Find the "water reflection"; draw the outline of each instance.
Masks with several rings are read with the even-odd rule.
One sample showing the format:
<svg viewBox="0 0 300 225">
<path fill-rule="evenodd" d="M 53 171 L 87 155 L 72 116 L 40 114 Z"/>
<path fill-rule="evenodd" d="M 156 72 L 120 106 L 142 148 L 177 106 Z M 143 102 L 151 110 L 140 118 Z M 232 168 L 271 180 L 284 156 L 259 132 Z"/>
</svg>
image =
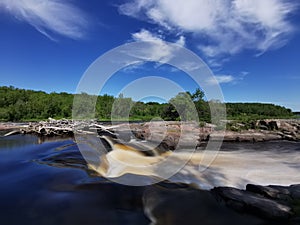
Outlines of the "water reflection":
<svg viewBox="0 0 300 225">
<path fill-rule="evenodd" d="M 55 142 L 65 140 L 73 140 L 73 138 L 68 136 L 62 137 L 49 137 L 33 135 L 23 135 L 19 134 L 21 135 L 14 135 L 5 137 L 1 136 L 0 139 L 0 151 L 3 150 L 9 150 L 27 147 L 31 145 L 43 144 L 45 142 Z"/>
<path fill-rule="evenodd" d="M 30 225 L 34 224 L 45 225 L 51 224 L 62 225 L 79 225 L 83 224 L 98 225 L 118 224 L 123 225 L 163 224 L 210 224 L 214 225 L 231 224 L 261 224 L 263 222 L 249 216 L 235 213 L 217 203 L 210 193 L 193 188 L 186 184 L 181 184 L 173 182 L 164 182 L 144 187 L 134 187 L 117 184 L 110 181 L 90 170 L 72 138 L 60 139 L 54 138 L 39 140 L 38 136 L 24 135 L 16 135 L 0 139 L 0 197 L 0 212 L 1 224 L 20 225 Z M 250 143 L 225 143 L 222 148 L 224 157 L 232 153 L 249 162 L 250 156 L 254 158 L 265 157 L 273 162 L 270 166 L 275 167 L 280 158 L 289 168 L 300 171 L 297 162 L 297 153 L 300 149 L 300 143 L 288 142 Z M 245 168 L 248 172 L 251 168 L 251 164 L 242 164 Z M 3 151 L 21 149 L 23 151 Z M 179 181 L 186 177 L 177 177 Z M 262 174 L 254 171 L 257 176 Z M 231 158 L 228 160 L 232 166 Z M 289 157 L 293 156 L 293 161 Z"/>
<path fill-rule="evenodd" d="M 3 150 L 10 150 L 15 149 L 20 147 L 24 147 L 30 145 L 34 145 L 39 143 L 38 138 L 37 136 L 33 135 L 14 135 L 12 136 L 4 137 L 0 137 L 0 151 Z"/>
</svg>

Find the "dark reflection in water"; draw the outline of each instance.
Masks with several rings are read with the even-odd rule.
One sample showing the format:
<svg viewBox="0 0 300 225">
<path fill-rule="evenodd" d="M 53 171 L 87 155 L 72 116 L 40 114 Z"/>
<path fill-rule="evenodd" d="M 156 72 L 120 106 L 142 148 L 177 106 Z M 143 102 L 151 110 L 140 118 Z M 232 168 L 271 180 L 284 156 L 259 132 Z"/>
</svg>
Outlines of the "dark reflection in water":
<svg viewBox="0 0 300 225">
<path fill-rule="evenodd" d="M 296 142 L 277 140 L 279 141 L 259 142 L 254 143 L 246 142 L 242 143 L 232 142 L 224 142 L 221 148 L 222 151 L 252 151 L 257 152 L 268 151 L 282 153 L 287 153 L 291 151 L 293 152 L 296 151 L 300 151 L 300 142 Z"/>
<path fill-rule="evenodd" d="M 148 224 L 149 220 L 143 213 L 142 201 L 143 187 L 132 187 L 115 184 L 110 182 L 103 178 L 95 176 L 92 172 L 88 170 L 86 164 L 77 147 L 72 140 L 60 140 L 38 144 L 38 139 L 34 136 L 27 136 L 17 135 L 9 137 L 2 138 L 0 142 L 0 214 L 0 224 L 6 225 L 11 224 L 19 225 L 46 224 L 66 225 L 70 224 L 74 225 L 89 224 Z"/>
<path fill-rule="evenodd" d="M 8 136 L 6 137 L 0 136 L 0 151 L 2 150 L 6 150 L 22 148 L 32 145 L 41 144 L 45 142 L 57 142 L 59 138 L 55 137 L 48 137 L 33 135 L 11 135 L 13 136 Z M 70 137 L 60 137 L 59 140 L 72 140 L 72 138 Z"/>
<path fill-rule="evenodd" d="M 0 150 L 6 150 L 13 149 L 21 147 L 26 147 L 24 146 L 38 144 L 38 137 L 34 135 L 14 135 L 12 136 L 4 137 L 0 137 Z"/>
<path fill-rule="evenodd" d="M 174 184 L 166 182 L 146 187 L 138 187 L 126 186 L 114 183 L 102 177 L 97 176 L 94 172 L 89 170 L 75 143 L 70 139 L 57 139 L 47 140 L 41 144 L 36 136 L 24 135 L 17 135 L 9 137 L 0 138 L 0 224 L 7 225 L 83 225 L 108 225 L 112 224 L 129 225 L 136 224 L 140 225 L 153 223 L 154 224 L 234 224 L 261 224 L 262 221 L 249 215 L 240 215 L 233 211 L 219 205 L 209 192 L 194 189 L 184 184 Z M 282 149 L 293 148 L 298 151 L 300 146 L 293 143 L 276 143 L 270 145 L 270 149 L 283 145 Z M 237 145 L 225 144 L 224 150 L 234 149 L 241 150 L 243 145 Z"/>
</svg>

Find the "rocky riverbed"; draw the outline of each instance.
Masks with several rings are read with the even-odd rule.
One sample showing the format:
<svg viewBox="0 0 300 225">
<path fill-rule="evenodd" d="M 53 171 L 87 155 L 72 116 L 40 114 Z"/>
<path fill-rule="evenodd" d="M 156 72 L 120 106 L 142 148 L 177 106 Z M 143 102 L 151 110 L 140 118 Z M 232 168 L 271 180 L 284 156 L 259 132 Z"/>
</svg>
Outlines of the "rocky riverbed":
<svg viewBox="0 0 300 225">
<path fill-rule="evenodd" d="M 260 120 L 256 122 L 251 129 L 233 131 L 229 130 L 218 130 L 215 125 L 206 123 L 201 127 L 194 123 L 168 122 L 148 122 L 141 124 L 131 124 L 132 130 L 136 138 L 156 142 L 160 141 L 161 136 L 164 135 L 163 143 L 171 149 L 176 147 L 180 140 L 182 145 L 195 143 L 196 147 L 206 143 L 210 140 L 215 141 L 219 140 L 229 142 L 255 142 L 277 140 L 300 141 L 300 120 L 277 120 Z"/>
<path fill-rule="evenodd" d="M 50 136 L 73 135 L 75 131 L 85 133 L 94 133 L 103 130 L 118 134 L 118 133 L 127 134 L 128 137 L 126 139 L 134 137 L 138 139 L 161 143 L 165 147 L 169 149 L 175 149 L 178 144 L 185 146 L 186 145 L 198 147 L 208 142 L 209 140 L 216 141 L 220 140 L 234 142 L 255 142 L 277 140 L 300 141 L 300 120 L 285 120 L 277 119 L 259 120 L 252 124 L 251 129 L 243 129 L 243 124 L 236 123 L 234 127 L 236 131 L 228 130 L 221 130 L 213 124 L 205 123 L 200 127 L 199 124 L 191 122 L 163 121 L 157 121 L 134 123 L 118 123 L 112 126 L 104 125 L 95 121 L 87 122 L 81 122 L 64 119 L 60 120 L 55 120 L 50 118 L 48 121 L 44 121 L 33 123 L 0 123 L 0 130 L 8 135 L 21 133 L 24 134 L 32 133 L 44 136 Z"/>
</svg>

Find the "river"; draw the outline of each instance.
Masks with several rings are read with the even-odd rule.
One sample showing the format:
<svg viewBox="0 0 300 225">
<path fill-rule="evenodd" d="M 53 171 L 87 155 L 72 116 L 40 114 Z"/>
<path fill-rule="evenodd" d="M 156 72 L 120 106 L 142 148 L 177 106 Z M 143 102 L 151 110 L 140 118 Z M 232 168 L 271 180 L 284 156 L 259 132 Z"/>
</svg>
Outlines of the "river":
<svg viewBox="0 0 300 225">
<path fill-rule="evenodd" d="M 139 186 L 129 186 L 118 184 L 100 176 L 88 168 L 72 138 L 58 139 L 48 139 L 42 140 L 35 136 L 27 135 L 16 135 L 0 138 L 0 224 L 7 225 L 31 225 L 35 224 L 44 225 L 69 225 L 86 224 L 90 225 L 129 224 L 147 224 L 151 222 L 147 198 L 152 188 L 163 187 L 166 191 L 178 187 L 175 183 L 165 182 L 147 187 Z M 243 188 L 247 182 L 266 184 L 278 184 L 287 185 L 300 182 L 300 143 L 284 141 L 275 141 L 262 143 L 224 143 L 217 157 L 203 175 L 196 174 L 180 173 L 169 179 L 173 182 L 192 183 L 203 189 L 213 186 L 232 186 Z"/>
</svg>

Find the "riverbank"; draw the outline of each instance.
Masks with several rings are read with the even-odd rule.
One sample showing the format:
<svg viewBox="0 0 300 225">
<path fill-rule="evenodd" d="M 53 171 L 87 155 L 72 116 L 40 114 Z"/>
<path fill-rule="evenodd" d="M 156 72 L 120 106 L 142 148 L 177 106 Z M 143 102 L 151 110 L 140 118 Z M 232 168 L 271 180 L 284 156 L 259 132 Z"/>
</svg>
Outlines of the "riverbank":
<svg viewBox="0 0 300 225">
<path fill-rule="evenodd" d="M 175 148 L 179 142 L 183 145 L 188 145 L 198 147 L 210 141 L 217 141 L 221 140 L 227 142 L 256 142 L 278 140 L 300 141 L 300 120 L 274 119 L 259 120 L 252 124 L 252 128 L 244 129 L 245 124 L 237 123 L 228 130 L 224 131 L 212 124 L 206 123 L 202 124 L 200 128 L 198 124 L 191 122 L 165 121 L 137 122 L 128 124 L 119 122 L 112 126 L 94 121 L 87 122 L 67 120 L 68 119 L 56 120 L 51 118 L 47 121 L 25 123 L 0 123 L 0 132 L 5 135 L 20 134 L 36 134 L 42 136 L 73 136 L 75 131 L 78 132 L 92 134 L 96 132 L 106 131 L 114 133 L 127 133 L 127 136 L 131 136 L 141 140 L 146 140 L 152 142 L 158 142 L 171 150 Z"/>
<path fill-rule="evenodd" d="M 216 126 L 212 124 L 206 123 L 201 127 L 194 123 L 166 122 L 148 122 L 141 124 L 135 124 L 131 125 L 134 134 L 136 138 L 154 142 L 158 142 L 163 134 L 165 136 L 162 142 L 170 148 L 174 148 L 180 141 L 183 145 L 188 144 L 196 144 L 196 148 L 210 141 L 240 142 L 257 142 L 279 140 L 300 141 L 300 120 L 284 120 L 278 119 L 276 120 L 262 120 L 256 121 L 252 128 L 246 129 L 239 129 L 235 131 L 229 130 L 221 130 Z M 243 126 L 243 123 L 238 125 Z"/>
</svg>

